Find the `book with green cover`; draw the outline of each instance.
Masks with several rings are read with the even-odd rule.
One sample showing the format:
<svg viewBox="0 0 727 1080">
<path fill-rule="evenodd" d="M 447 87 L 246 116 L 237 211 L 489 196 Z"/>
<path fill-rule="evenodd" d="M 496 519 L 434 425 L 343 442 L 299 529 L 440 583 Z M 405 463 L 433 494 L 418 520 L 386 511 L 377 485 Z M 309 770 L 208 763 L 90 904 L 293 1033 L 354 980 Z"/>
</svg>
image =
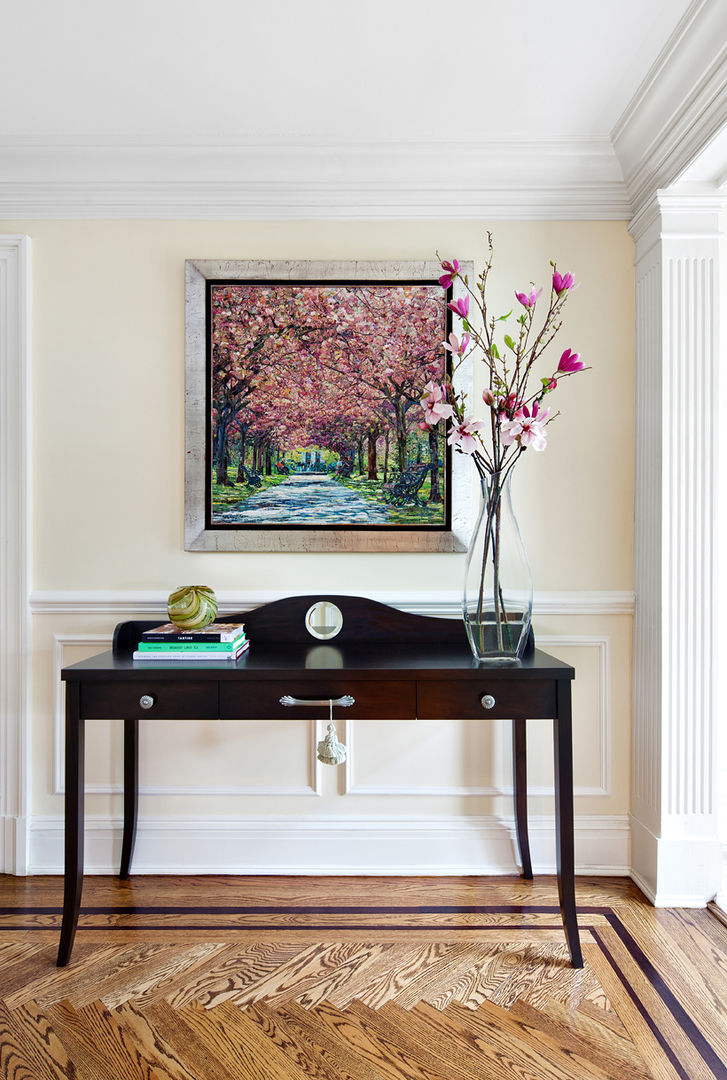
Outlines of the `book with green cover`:
<svg viewBox="0 0 727 1080">
<path fill-rule="evenodd" d="M 172 651 L 187 652 L 235 652 L 246 639 L 244 633 L 233 641 L 227 642 L 217 642 L 213 641 L 207 642 L 188 641 L 182 642 L 173 641 L 165 642 L 149 641 L 143 640 L 138 644 L 139 651 L 146 652 Z"/>
<path fill-rule="evenodd" d="M 187 662 L 192 661 L 212 661 L 223 662 L 234 661 L 249 648 L 249 641 L 245 640 L 234 650 L 220 651 L 196 649 L 190 651 L 165 649 L 157 650 L 136 651 L 131 655 L 134 661 L 160 662 L 165 663 L 171 661 Z"/>
</svg>

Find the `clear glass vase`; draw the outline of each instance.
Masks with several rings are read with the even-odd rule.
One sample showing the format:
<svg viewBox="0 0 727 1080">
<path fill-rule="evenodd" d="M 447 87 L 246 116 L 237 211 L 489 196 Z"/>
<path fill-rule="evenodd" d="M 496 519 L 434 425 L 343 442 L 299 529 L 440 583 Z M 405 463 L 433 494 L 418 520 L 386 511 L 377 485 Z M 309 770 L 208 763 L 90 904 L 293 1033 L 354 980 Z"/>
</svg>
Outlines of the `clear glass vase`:
<svg viewBox="0 0 727 1080">
<path fill-rule="evenodd" d="M 513 512 L 511 494 L 511 473 L 509 469 L 504 479 L 498 473 L 481 475 L 481 501 L 466 560 L 463 614 L 466 630 L 475 660 L 516 661 L 521 657 L 528 641 L 532 612 L 533 587 L 530 567 L 518 524 Z"/>
</svg>

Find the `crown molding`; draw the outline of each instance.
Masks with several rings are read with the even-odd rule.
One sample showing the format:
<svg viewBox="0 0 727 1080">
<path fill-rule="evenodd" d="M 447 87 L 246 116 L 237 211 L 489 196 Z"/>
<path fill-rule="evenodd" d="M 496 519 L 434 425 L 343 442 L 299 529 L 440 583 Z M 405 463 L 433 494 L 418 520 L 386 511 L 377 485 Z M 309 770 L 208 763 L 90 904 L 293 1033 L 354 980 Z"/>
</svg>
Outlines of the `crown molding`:
<svg viewBox="0 0 727 1080">
<path fill-rule="evenodd" d="M 51 137 L 38 143 L 9 137 L 0 148 L 0 220 L 65 218 L 76 219 L 326 220 L 436 219 L 445 220 L 496 219 L 625 220 L 631 213 L 619 164 L 609 138 L 492 140 L 469 142 L 417 142 L 343 143 L 289 139 L 218 144 L 202 141 L 182 145 L 144 139 L 59 141 Z"/>
<path fill-rule="evenodd" d="M 666 188 L 676 182 L 694 160 L 727 124 L 727 7 L 723 0 L 694 0 L 688 9 L 612 131 L 612 144 L 621 166 L 631 204 L 637 215 L 658 189 Z"/>
</svg>

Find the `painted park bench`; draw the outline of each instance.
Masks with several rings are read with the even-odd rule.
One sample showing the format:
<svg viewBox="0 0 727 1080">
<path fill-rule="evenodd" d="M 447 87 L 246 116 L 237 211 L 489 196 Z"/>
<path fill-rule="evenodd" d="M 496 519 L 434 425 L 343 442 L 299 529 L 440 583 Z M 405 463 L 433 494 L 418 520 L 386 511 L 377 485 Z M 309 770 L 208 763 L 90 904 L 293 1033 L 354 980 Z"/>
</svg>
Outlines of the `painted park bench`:
<svg viewBox="0 0 727 1080">
<path fill-rule="evenodd" d="M 402 505 L 408 502 L 413 502 L 415 506 L 423 506 L 418 497 L 418 493 L 422 486 L 427 475 L 431 469 L 431 465 L 421 463 L 416 465 L 409 466 L 405 471 L 390 483 L 383 485 L 382 491 L 383 499 L 395 505 Z"/>
<path fill-rule="evenodd" d="M 262 479 L 260 475 L 244 466 L 243 465 L 243 470 L 245 477 L 245 481 L 248 486 L 252 488 L 256 488 L 262 486 Z"/>
</svg>

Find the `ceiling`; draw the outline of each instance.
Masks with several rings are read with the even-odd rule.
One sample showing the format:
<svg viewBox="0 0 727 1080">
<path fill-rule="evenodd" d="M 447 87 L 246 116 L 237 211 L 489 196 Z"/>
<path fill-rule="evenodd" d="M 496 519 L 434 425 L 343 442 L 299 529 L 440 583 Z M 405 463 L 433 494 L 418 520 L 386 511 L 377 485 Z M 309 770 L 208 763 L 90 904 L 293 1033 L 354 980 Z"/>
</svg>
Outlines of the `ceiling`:
<svg viewBox="0 0 727 1080">
<path fill-rule="evenodd" d="M 4 37 L 0 90 L 0 218 L 398 219 L 409 218 L 628 219 L 655 187 L 672 184 L 727 124 L 727 1 L 721 0 L 561 0 L 557 3 L 460 0 L 450 8 L 432 0 L 212 0 L 130 0 L 114 5 L 91 0 L 1 0 Z"/>
<path fill-rule="evenodd" d="M 72 141 L 154 143 L 234 142 L 292 136 L 338 142 L 577 138 L 608 135 L 688 6 L 688 0 L 560 0 L 556 5 L 528 0 L 513 3 L 461 0 L 450 6 L 431 0 L 265 0 L 213 0 L 130 0 L 112 5 L 92 0 L 67 0 L 61 5 L 42 0 L 4 1 L 3 62 L 0 68 L 0 100 L 13 106 L 0 109 L 0 140 L 27 144 Z"/>
</svg>

